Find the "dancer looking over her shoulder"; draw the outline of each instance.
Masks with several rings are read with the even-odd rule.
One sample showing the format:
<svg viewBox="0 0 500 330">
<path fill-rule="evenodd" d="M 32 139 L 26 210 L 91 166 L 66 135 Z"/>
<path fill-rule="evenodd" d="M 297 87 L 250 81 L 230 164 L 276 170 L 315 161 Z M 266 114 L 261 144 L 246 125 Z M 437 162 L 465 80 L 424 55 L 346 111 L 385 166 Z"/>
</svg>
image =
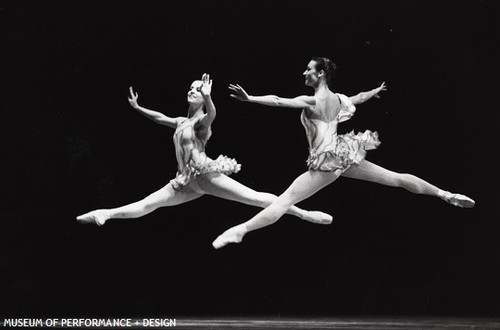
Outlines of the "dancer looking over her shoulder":
<svg viewBox="0 0 500 330">
<path fill-rule="evenodd" d="M 385 84 L 367 92 L 363 92 L 351 97 L 332 92 L 329 87 L 336 70 L 335 64 L 326 57 L 313 57 L 304 72 L 305 85 L 314 88 L 314 95 L 291 98 L 284 98 L 273 95 L 259 96 L 251 96 L 238 84 L 228 86 L 232 92 L 231 96 L 241 101 L 256 103 L 269 106 L 302 109 L 301 119 L 309 145 L 308 170 L 302 174 L 269 206 L 248 221 L 228 229 L 213 242 L 213 248 L 220 248 L 230 243 L 239 243 L 248 232 L 273 224 L 280 218 L 289 207 L 311 196 L 334 181 L 341 176 L 397 187 L 401 187 L 413 193 L 438 197 L 451 204 L 459 207 L 470 208 L 476 203 L 466 196 L 445 191 L 411 174 L 392 172 L 365 159 L 366 151 L 376 148 L 380 143 L 377 132 L 366 130 L 364 133 L 337 135 L 337 124 L 347 120 L 354 114 L 357 105 L 377 96 L 380 92 L 386 90 Z"/>
</svg>

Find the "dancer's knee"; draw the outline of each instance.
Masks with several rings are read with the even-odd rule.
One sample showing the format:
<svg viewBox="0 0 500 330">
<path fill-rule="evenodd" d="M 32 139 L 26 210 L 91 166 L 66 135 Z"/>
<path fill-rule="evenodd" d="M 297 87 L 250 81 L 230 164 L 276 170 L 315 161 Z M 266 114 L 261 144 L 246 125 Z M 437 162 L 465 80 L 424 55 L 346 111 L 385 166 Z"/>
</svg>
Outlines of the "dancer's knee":
<svg viewBox="0 0 500 330">
<path fill-rule="evenodd" d="M 164 201 L 163 199 L 159 199 L 153 194 L 151 194 L 151 195 L 138 202 L 140 207 L 144 212 L 149 213 L 153 211 L 162 206 L 162 204 Z"/>
<path fill-rule="evenodd" d="M 415 193 L 422 193 L 422 187 L 417 183 L 419 183 L 419 179 L 415 176 L 411 174 L 403 173 L 404 174 L 399 174 L 398 185 L 400 187 L 404 188 L 409 191 Z"/>
<path fill-rule="evenodd" d="M 270 205 L 276 198 L 274 195 L 262 192 L 255 192 L 245 198 L 244 202 L 245 204 L 254 206 L 264 208 Z"/>
<path fill-rule="evenodd" d="M 406 188 L 410 183 L 410 175 L 406 173 L 395 173 L 392 181 L 393 185 L 393 186 L 398 187 Z"/>
<path fill-rule="evenodd" d="M 142 209 L 144 211 L 142 212 L 149 213 L 153 211 L 159 207 L 158 205 L 154 204 L 146 204 L 142 205 Z"/>
<path fill-rule="evenodd" d="M 270 205 L 275 201 L 277 200 L 277 196 L 272 194 L 263 192 L 259 192 L 258 195 L 257 199 L 257 203 L 262 207 L 266 207 Z"/>
</svg>

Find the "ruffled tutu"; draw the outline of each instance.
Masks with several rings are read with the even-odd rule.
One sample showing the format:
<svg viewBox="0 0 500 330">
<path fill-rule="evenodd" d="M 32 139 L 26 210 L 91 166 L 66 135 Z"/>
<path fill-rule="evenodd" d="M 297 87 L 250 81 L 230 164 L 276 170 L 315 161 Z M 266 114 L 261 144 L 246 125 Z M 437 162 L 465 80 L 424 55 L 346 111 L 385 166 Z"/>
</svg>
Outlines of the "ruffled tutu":
<svg viewBox="0 0 500 330">
<path fill-rule="evenodd" d="M 241 164 L 238 164 L 236 160 L 223 155 L 220 155 L 216 160 L 212 160 L 208 158 L 206 161 L 200 164 L 188 164 L 182 171 L 178 171 L 175 179 L 169 180 L 175 190 L 180 190 L 186 186 L 197 176 L 208 173 L 213 173 L 215 172 L 227 175 L 241 171 Z"/>
<path fill-rule="evenodd" d="M 306 162 L 310 170 L 332 172 L 341 169 L 343 173 L 353 164 L 359 165 L 360 162 L 365 158 L 367 150 L 371 150 L 377 148 L 381 143 L 378 138 L 378 133 L 367 130 L 363 133 L 359 133 L 355 134 L 353 131 L 347 134 L 339 135 L 337 137 L 337 142 L 333 150 L 319 152 L 312 150 Z"/>
</svg>

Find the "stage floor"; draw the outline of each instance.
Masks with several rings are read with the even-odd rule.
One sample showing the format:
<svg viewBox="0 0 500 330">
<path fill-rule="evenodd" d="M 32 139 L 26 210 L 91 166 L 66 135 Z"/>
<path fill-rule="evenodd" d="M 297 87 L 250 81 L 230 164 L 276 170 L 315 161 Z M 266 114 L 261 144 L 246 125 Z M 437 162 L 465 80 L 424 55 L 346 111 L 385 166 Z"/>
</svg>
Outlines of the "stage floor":
<svg viewBox="0 0 500 330">
<path fill-rule="evenodd" d="M 500 319 L 448 318 L 409 318 L 371 318 L 367 319 L 349 318 L 321 318 L 317 319 L 271 318 L 209 318 L 205 319 L 199 318 L 180 318 L 176 320 L 176 327 L 188 329 L 340 329 L 361 330 L 365 329 L 374 330 L 438 329 L 500 329 Z"/>
</svg>

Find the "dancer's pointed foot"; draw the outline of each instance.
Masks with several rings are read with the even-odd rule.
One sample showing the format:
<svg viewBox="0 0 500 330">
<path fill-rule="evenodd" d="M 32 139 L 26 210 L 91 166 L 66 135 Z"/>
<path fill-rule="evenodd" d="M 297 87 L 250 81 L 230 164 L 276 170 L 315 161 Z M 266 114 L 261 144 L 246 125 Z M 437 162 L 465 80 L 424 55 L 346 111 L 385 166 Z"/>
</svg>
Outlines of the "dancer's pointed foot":
<svg viewBox="0 0 500 330">
<path fill-rule="evenodd" d="M 463 208 L 470 208 L 474 207 L 475 203 L 475 201 L 465 195 L 447 192 L 441 197 L 441 198 L 447 202 L 455 206 Z"/>
<path fill-rule="evenodd" d="M 316 224 L 320 224 L 327 225 L 332 223 L 333 219 L 334 218 L 330 215 L 320 211 L 306 211 L 302 219 Z"/>
<path fill-rule="evenodd" d="M 245 225 L 238 225 L 227 230 L 216 238 L 213 242 L 212 245 L 215 249 L 217 249 L 221 248 L 230 243 L 239 243 L 243 240 L 242 239 L 246 232 L 244 226 Z"/>
<path fill-rule="evenodd" d="M 81 215 L 76 218 L 79 222 L 86 224 L 91 223 L 100 226 L 104 225 L 105 223 L 109 218 L 108 213 L 104 210 L 95 210 L 82 215 Z"/>
</svg>

